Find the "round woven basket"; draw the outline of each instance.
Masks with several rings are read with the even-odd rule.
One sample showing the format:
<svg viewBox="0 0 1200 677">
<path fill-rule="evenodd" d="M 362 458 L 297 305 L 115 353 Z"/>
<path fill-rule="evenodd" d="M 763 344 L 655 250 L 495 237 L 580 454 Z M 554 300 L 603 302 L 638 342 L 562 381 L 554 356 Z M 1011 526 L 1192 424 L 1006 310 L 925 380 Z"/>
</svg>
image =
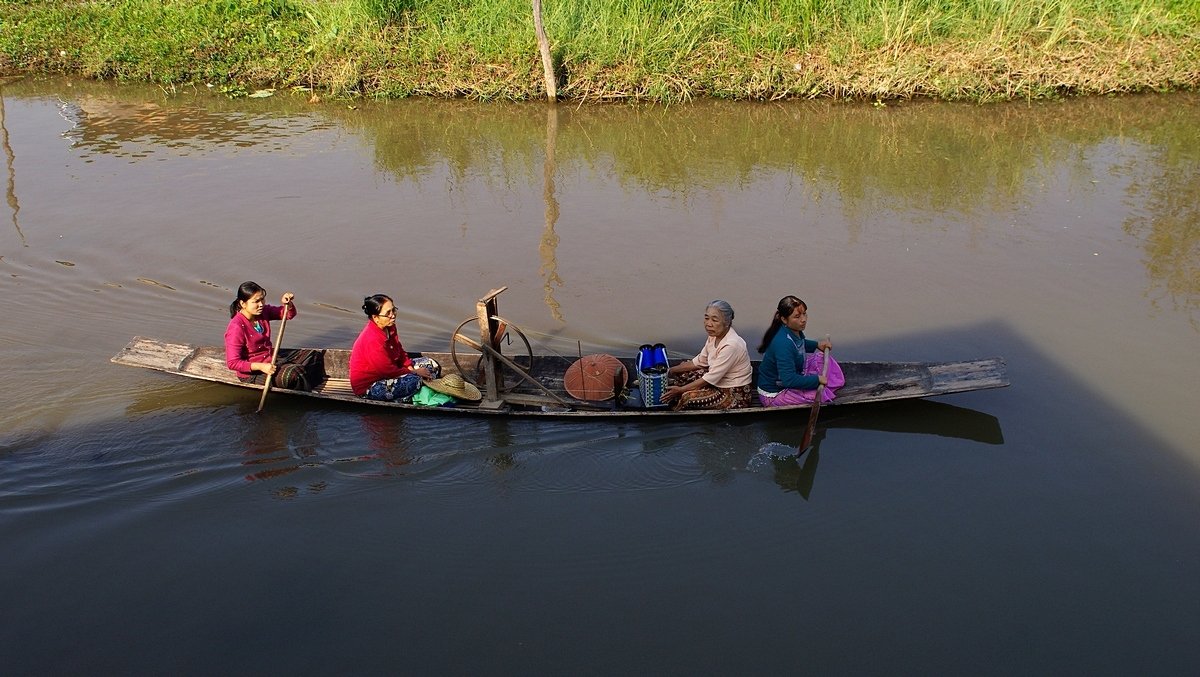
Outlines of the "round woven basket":
<svg viewBox="0 0 1200 677">
<path fill-rule="evenodd" d="M 622 387 L 627 383 L 628 372 L 619 359 L 609 354 L 584 355 L 573 363 L 564 371 L 564 387 L 569 394 L 579 400 L 592 401 L 604 401 L 613 399 L 615 387 Z"/>
</svg>

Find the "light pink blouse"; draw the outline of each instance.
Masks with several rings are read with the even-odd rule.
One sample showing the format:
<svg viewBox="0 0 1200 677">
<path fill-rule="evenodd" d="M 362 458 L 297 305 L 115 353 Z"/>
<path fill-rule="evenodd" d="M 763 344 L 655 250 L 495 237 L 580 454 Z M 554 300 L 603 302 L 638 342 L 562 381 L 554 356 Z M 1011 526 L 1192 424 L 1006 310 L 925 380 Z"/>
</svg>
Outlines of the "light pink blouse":
<svg viewBox="0 0 1200 677">
<path fill-rule="evenodd" d="M 719 342 L 713 337 L 708 337 L 704 347 L 692 361 L 696 366 L 707 367 L 708 371 L 701 377 L 709 384 L 719 388 L 729 388 L 748 385 L 752 382 L 752 366 L 745 341 L 731 327 Z"/>
</svg>

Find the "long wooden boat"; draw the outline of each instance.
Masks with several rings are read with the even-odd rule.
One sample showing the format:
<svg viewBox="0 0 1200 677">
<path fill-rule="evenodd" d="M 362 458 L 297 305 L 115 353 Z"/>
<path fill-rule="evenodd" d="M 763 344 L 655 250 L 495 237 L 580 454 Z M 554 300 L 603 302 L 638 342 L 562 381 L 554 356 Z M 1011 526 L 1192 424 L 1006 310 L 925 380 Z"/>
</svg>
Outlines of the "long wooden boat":
<svg viewBox="0 0 1200 677">
<path fill-rule="evenodd" d="M 442 366 L 442 376 L 456 372 L 479 387 L 484 396 L 480 403 L 460 402 L 451 407 L 430 407 L 404 403 L 367 400 L 352 393 L 348 377 L 349 350 L 333 348 L 315 349 L 323 357 L 323 378 L 309 391 L 272 388 L 271 393 L 292 395 L 442 415 L 578 418 L 640 417 L 739 417 L 759 415 L 785 415 L 808 409 L 809 405 L 718 410 L 671 411 L 667 408 L 644 408 L 622 405 L 612 393 L 636 382 L 633 358 L 618 358 L 625 369 L 605 398 L 580 399 L 572 395 L 567 380 L 568 369 L 580 367 L 578 359 L 554 355 L 534 355 L 523 332 L 497 314 L 496 298 L 504 288 L 494 289 L 477 303 L 477 316 L 466 321 L 452 334 L 450 352 L 411 353 L 434 358 Z M 929 397 L 1008 386 L 1005 360 L 999 357 L 957 362 L 839 362 L 847 381 L 829 406 Z M 172 343 L 137 336 L 110 360 L 117 364 L 145 368 L 181 376 L 262 391 L 262 386 L 243 383 L 226 367 L 224 347 Z M 515 333 L 527 351 L 510 357 L 501 352 L 502 340 Z M 478 323 L 478 340 L 461 333 L 469 321 Z M 471 347 L 473 352 L 455 350 L 459 344 Z"/>
<path fill-rule="evenodd" d="M 323 349 L 325 378 L 309 392 L 272 388 L 272 396 L 286 394 L 438 414 L 567 417 L 616 417 L 744 416 L 758 414 L 779 414 L 809 407 L 805 405 L 766 408 L 757 406 L 727 411 L 673 411 L 658 408 L 650 409 L 620 406 L 614 401 L 583 401 L 571 396 L 564 386 L 564 374 L 574 361 L 560 356 L 535 356 L 530 366 L 522 356 L 512 360 L 540 382 L 545 389 L 514 379 L 498 404 L 462 402 L 453 407 L 433 407 L 368 400 L 352 394 L 348 378 L 349 351 L 344 349 Z M 962 362 L 925 363 L 919 362 L 840 362 L 847 382 L 830 406 L 933 396 L 1007 386 L 1006 365 L 1000 357 Z M 191 378 L 260 390 L 261 386 L 242 383 L 226 366 L 223 346 L 199 347 L 136 337 L 111 359 L 114 363 L 145 368 Z M 467 380 L 474 380 L 480 358 L 424 351 L 442 365 L 443 373 L 455 373 L 454 358 L 462 365 Z M 632 359 L 621 359 L 629 374 L 635 373 Z"/>
</svg>

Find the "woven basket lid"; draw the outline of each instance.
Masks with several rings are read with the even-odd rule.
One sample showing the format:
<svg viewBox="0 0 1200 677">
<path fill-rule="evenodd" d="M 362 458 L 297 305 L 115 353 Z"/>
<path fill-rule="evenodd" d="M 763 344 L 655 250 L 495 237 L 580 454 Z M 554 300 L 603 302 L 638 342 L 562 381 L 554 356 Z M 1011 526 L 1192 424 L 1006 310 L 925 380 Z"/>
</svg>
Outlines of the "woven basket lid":
<svg viewBox="0 0 1200 677">
<path fill-rule="evenodd" d="M 584 356 L 572 363 L 564 373 L 564 387 L 569 394 L 579 400 L 592 401 L 612 400 L 614 393 L 614 385 L 619 381 L 622 388 L 627 381 L 628 374 L 626 369 L 619 359 L 609 354 L 595 354 Z"/>
</svg>

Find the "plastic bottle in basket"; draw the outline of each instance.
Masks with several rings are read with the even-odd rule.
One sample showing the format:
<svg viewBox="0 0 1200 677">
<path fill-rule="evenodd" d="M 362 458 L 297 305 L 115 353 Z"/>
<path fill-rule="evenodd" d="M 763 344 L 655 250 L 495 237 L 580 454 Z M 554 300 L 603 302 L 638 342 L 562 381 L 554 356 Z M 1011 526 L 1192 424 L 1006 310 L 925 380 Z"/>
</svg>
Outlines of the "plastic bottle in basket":
<svg viewBox="0 0 1200 677">
<path fill-rule="evenodd" d="M 639 372 L 649 373 L 654 361 L 653 347 L 649 344 L 643 344 L 639 349 L 636 361 L 636 367 Z"/>
<path fill-rule="evenodd" d="M 653 346 L 653 368 L 654 373 L 663 373 L 667 372 L 669 365 L 665 345 L 661 343 L 658 343 Z"/>
</svg>

